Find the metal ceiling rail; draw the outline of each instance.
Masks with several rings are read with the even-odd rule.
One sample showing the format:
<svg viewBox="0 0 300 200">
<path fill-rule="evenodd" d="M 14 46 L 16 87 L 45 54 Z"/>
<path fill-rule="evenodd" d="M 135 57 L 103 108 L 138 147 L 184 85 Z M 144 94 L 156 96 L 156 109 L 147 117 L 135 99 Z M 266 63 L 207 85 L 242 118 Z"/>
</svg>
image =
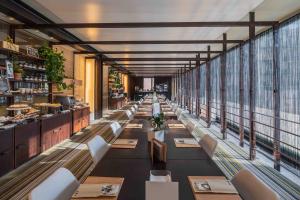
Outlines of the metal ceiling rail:
<svg viewBox="0 0 300 200">
<path fill-rule="evenodd" d="M 162 57 L 158 58 L 103 58 L 104 63 L 105 62 L 110 61 L 195 61 L 200 60 L 205 61 L 208 59 L 204 58 L 194 58 L 188 57 L 190 58 L 180 57 L 165 58 L 161 58 Z"/>
<path fill-rule="evenodd" d="M 114 45 L 133 44 L 214 44 L 241 43 L 245 41 L 241 40 L 135 40 L 131 41 L 67 41 L 53 42 L 50 44 L 55 45 L 63 45 L 88 44 L 92 44 L 97 45 L 95 44 L 102 45 Z"/>
<path fill-rule="evenodd" d="M 72 28 L 80 29 L 85 28 L 161 28 L 192 27 L 248 27 L 250 24 L 250 22 L 242 21 L 221 21 L 217 22 L 137 22 L 115 23 L 62 23 L 40 24 L 22 24 L 14 25 L 14 29 L 51 29 Z M 271 26 L 277 23 L 277 21 L 256 21 L 254 26 Z"/>
<path fill-rule="evenodd" d="M 169 66 L 171 65 L 176 66 L 180 65 L 181 66 L 187 65 L 190 63 L 119 63 L 114 65 L 130 66 Z M 196 65 L 194 64 L 192 63 L 192 65 Z M 127 67 L 125 68 L 129 68 L 131 67 Z"/>
<path fill-rule="evenodd" d="M 74 52 L 74 54 L 191 54 L 200 53 L 204 54 L 211 53 L 222 53 L 222 51 L 77 51 L 79 52 Z"/>
</svg>

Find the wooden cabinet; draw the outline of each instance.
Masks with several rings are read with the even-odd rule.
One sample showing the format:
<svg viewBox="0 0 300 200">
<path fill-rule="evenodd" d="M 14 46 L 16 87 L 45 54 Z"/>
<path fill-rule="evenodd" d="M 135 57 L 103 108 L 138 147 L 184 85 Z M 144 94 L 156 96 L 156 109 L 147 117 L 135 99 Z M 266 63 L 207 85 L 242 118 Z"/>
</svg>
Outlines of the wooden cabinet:
<svg viewBox="0 0 300 200">
<path fill-rule="evenodd" d="M 44 151 L 61 142 L 64 140 L 69 138 L 71 133 L 71 114 L 72 113 L 68 112 L 67 113 L 55 115 L 51 117 L 42 119 L 41 122 L 41 143 L 42 151 Z"/>
<path fill-rule="evenodd" d="M 83 108 L 82 111 L 82 122 L 81 126 L 83 127 L 81 127 L 82 129 L 87 127 L 89 125 L 90 121 L 90 111 L 89 107 L 85 107 L 87 108 Z"/>
<path fill-rule="evenodd" d="M 75 109 L 72 111 L 72 115 L 73 121 L 72 119 L 73 133 L 75 133 L 81 131 L 82 129 L 87 127 L 89 125 L 90 121 L 90 108 L 88 107 L 83 107 L 85 108 Z"/>
<path fill-rule="evenodd" d="M 72 122 L 73 126 L 73 133 L 79 132 L 81 130 L 82 124 L 81 126 L 82 116 L 82 109 L 76 109 L 72 111 L 73 113 L 73 118 Z"/>
<path fill-rule="evenodd" d="M 14 169 L 14 130 L 12 127 L 11 129 L 3 130 L 0 131 L 0 172 L 0 176 L 1 176 L 7 173 L 13 169 Z"/>
<path fill-rule="evenodd" d="M 34 157 L 38 155 L 40 152 L 40 122 L 38 121 L 34 121 L 23 125 L 19 125 L 15 127 L 15 167 L 17 167 Z"/>
</svg>

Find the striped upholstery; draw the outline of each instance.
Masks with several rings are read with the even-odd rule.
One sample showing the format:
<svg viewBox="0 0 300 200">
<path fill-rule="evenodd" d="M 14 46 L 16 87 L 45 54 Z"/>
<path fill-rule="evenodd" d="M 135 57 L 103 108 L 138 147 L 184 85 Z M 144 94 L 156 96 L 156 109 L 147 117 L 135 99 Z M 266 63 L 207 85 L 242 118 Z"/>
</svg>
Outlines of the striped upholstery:
<svg viewBox="0 0 300 200">
<path fill-rule="evenodd" d="M 92 124 L 84 130 L 75 135 L 70 139 L 66 140 L 36 157 L 15 170 L 0 178 L 0 200 L 17 199 L 28 199 L 29 192 L 44 180 L 56 170 L 61 167 L 63 167 L 71 171 L 77 179 L 81 182 L 85 180 L 92 170 L 94 166 L 92 158 L 88 150 L 87 142 L 97 135 L 101 135 L 105 140 L 107 142 L 112 142 L 115 137 L 112 133 L 110 126 L 111 120 L 116 120 L 123 126 L 128 122 L 127 117 L 124 111 L 113 112 L 106 118 L 101 120 L 94 124 Z"/>
</svg>

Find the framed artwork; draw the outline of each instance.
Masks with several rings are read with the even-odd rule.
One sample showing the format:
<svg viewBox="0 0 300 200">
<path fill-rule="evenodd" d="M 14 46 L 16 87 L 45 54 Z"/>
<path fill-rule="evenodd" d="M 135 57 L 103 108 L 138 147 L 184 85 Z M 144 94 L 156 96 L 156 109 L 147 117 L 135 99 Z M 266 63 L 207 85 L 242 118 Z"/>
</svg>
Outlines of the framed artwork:
<svg viewBox="0 0 300 200">
<path fill-rule="evenodd" d="M 13 65 L 12 62 L 11 62 L 8 60 L 6 60 L 5 63 L 6 63 L 7 77 L 8 79 L 11 78 L 13 79 L 14 77 Z"/>
<path fill-rule="evenodd" d="M 0 94 L 5 94 L 10 92 L 10 87 L 9 82 L 7 78 L 1 77 L 0 80 Z"/>
</svg>

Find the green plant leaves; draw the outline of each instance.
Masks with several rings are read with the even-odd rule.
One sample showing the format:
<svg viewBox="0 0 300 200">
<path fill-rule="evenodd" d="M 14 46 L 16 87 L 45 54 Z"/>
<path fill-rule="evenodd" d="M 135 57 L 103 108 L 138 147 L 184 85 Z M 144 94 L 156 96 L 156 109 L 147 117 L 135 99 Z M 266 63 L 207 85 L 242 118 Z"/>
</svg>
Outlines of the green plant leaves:
<svg viewBox="0 0 300 200">
<path fill-rule="evenodd" d="M 63 52 L 58 52 L 57 50 L 53 50 L 53 49 L 45 45 L 38 49 L 40 57 L 44 59 L 45 59 L 46 73 L 48 80 L 49 80 L 56 84 L 59 91 L 60 90 L 67 89 L 68 87 L 68 85 L 67 84 L 63 82 L 65 76 L 64 75 L 64 63 L 65 59 L 63 55 Z"/>
</svg>

